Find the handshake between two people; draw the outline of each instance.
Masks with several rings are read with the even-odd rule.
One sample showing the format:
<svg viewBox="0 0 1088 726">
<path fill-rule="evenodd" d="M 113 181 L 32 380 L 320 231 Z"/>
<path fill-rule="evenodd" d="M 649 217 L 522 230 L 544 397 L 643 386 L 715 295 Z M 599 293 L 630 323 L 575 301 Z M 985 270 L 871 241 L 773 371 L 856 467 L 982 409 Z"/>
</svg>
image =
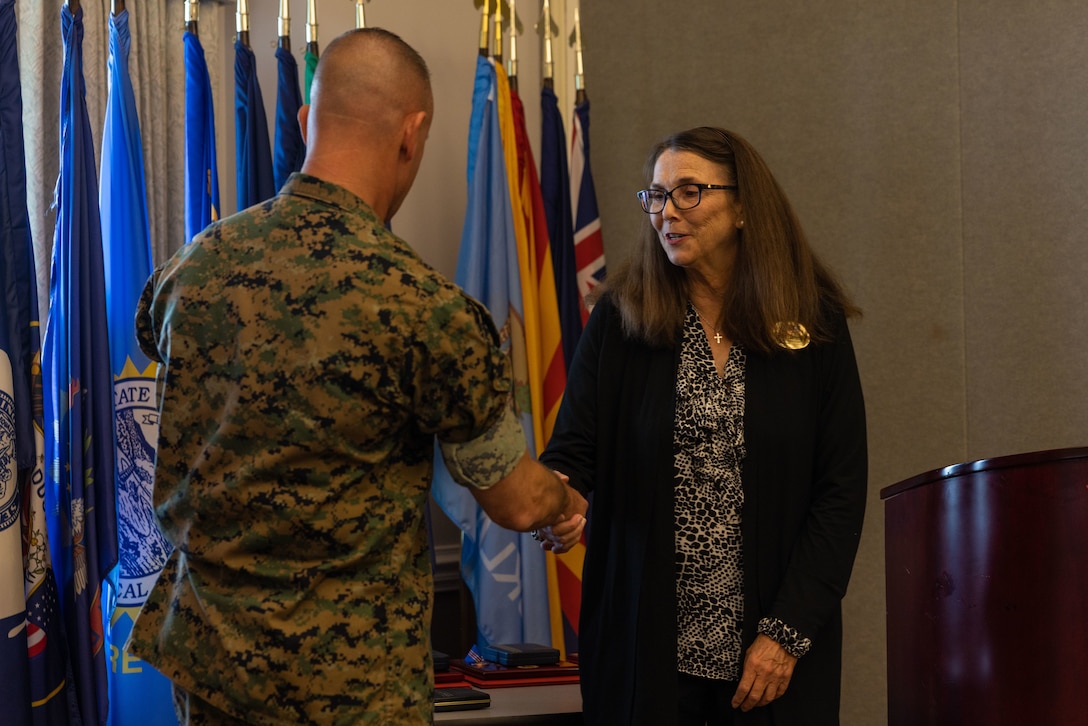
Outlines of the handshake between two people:
<svg viewBox="0 0 1088 726">
<path fill-rule="evenodd" d="M 542 528 L 532 530 L 532 537 L 541 543 L 542 549 L 558 554 L 562 554 L 569 551 L 580 541 L 586 522 L 587 500 L 576 490 L 569 486 L 569 477 L 558 471 L 553 472 L 561 479 L 572 500 L 571 505 L 574 511 L 570 516 L 562 515 L 556 523 Z"/>
<path fill-rule="evenodd" d="M 560 554 L 570 550 L 580 539 L 585 526 L 588 503 L 581 493 L 569 485 L 568 477 L 541 464 L 526 451 L 510 473 L 491 487 L 483 489 L 476 488 L 470 489 L 474 497 L 494 523 L 507 529 L 522 532 L 535 531 L 534 537 L 541 542 L 544 549 Z"/>
</svg>

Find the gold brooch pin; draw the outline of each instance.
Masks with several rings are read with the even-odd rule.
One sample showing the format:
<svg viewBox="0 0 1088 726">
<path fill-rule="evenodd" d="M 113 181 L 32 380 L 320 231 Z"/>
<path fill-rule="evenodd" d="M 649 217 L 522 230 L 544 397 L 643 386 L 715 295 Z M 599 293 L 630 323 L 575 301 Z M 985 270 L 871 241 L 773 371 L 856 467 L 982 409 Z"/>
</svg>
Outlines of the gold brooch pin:
<svg viewBox="0 0 1088 726">
<path fill-rule="evenodd" d="M 798 322 L 778 322 L 774 328 L 774 336 L 781 347 L 792 350 L 797 350 L 802 349 L 808 346 L 811 340 L 810 335 L 804 325 Z"/>
</svg>

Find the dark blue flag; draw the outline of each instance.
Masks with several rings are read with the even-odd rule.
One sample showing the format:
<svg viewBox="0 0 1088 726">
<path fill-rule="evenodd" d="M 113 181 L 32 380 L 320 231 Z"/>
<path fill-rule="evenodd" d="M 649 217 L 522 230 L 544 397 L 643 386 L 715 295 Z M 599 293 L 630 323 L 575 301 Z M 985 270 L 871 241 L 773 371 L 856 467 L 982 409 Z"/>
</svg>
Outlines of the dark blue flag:
<svg viewBox="0 0 1088 726">
<path fill-rule="evenodd" d="M 212 90 L 204 53 L 198 36 L 186 30 L 184 37 L 184 52 L 186 76 L 185 111 L 186 154 L 185 167 L 185 225 L 186 243 L 210 223 L 219 219 L 220 204 L 215 141 L 215 123 Z"/>
<path fill-rule="evenodd" d="M 16 35 L 14 0 L 0 0 L 0 173 L 3 177 L 0 187 L 0 249 L 3 273 L 0 308 L 3 328 L 7 336 L 3 346 L 10 358 L 14 388 L 14 439 L 19 469 L 31 469 L 34 464 L 34 434 L 29 381 L 32 359 L 38 352 L 38 309 L 33 255 L 26 203 L 25 159 L 23 137 L 21 92 Z"/>
<path fill-rule="evenodd" d="M 134 314 L 139 296 L 152 268 L 145 176 L 140 129 L 128 64 L 131 42 L 127 10 L 111 16 L 109 43 L 109 93 L 104 127 L 100 202 L 115 413 L 116 477 L 118 512 L 119 565 L 109 582 L 111 586 L 105 599 L 106 632 L 110 667 L 110 700 L 109 723 L 115 726 L 153 724 L 176 724 L 170 681 L 126 650 L 126 642 L 135 619 L 170 551 L 155 521 L 152 501 L 154 464 L 158 430 L 158 416 L 155 392 L 157 367 L 139 348 L 135 333 Z"/>
<path fill-rule="evenodd" d="M 83 725 L 104 724 L 108 713 L 107 665 L 101 603 L 102 579 L 117 563 L 113 394 L 106 315 L 105 286 L 95 158 L 86 102 L 82 63 L 83 9 L 73 14 L 66 3 L 61 12 L 64 57 L 60 104 L 60 172 L 56 193 L 56 217 L 50 295 L 50 314 L 44 339 L 43 380 L 46 426 L 46 501 L 51 542 L 78 708 Z"/>
<path fill-rule="evenodd" d="M 569 370 L 583 326 L 575 257 L 569 175 L 565 133 L 556 95 L 551 88 L 544 87 L 541 96 L 542 123 L 540 177 L 552 255 L 563 348 L 566 366 Z"/>
<path fill-rule="evenodd" d="M 65 652 L 46 532 L 43 493 L 43 451 L 39 333 L 36 275 L 26 201 L 26 179 L 20 79 L 17 48 L 14 0 L 0 0 L 0 675 L 0 705 L 3 723 L 15 726 L 62 723 L 67 721 L 67 693 L 65 687 Z"/>
<path fill-rule="evenodd" d="M 277 101 L 275 123 L 274 185 L 277 190 L 284 184 L 291 173 L 301 170 L 305 155 L 305 149 L 297 116 L 302 103 L 298 77 L 298 66 L 294 57 L 287 48 L 279 47 L 276 51 L 278 67 Z"/>
<path fill-rule="evenodd" d="M 240 40 L 235 41 L 235 53 L 236 166 L 238 211 L 275 196 L 276 190 L 274 184 L 271 152 L 266 115 L 257 75 L 254 52 Z"/>
</svg>

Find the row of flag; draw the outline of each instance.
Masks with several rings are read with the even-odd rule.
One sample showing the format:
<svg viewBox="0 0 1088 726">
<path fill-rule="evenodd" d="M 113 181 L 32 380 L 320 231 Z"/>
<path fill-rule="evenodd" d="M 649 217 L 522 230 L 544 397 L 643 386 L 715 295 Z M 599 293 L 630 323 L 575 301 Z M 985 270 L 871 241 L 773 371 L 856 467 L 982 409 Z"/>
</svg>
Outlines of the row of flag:
<svg viewBox="0 0 1088 726">
<path fill-rule="evenodd" d="M 64 6 L 60 14 L 65 59 L 61 81 L 60 176 L 57 186 L 50 322 L 41 341 L 35 293 L 28 287 L 35 278 L 32 241 L 27 223 L 25 161 L 21 123 L 21 108 L 14 0 L 0 0 L 0 88 L 3 95 L 0 135 L 4 150 L 4 196 L 0 219 L 0 256 L 3 260 L 4 317 L 0 329 L 0 524 L 0 578 L 4 595 L 0 615 L 1 703 L 13 723 L 102 723 L 107 715 L 106 650 L 101 582 L 117 561 L 114 514 L 112 385 L 107 341 L 98 335 L 105 318 L 102 230 L 82 71 L 83 15 Z"/>
<path fill-rule="evenodd" d="M 510 74 L 503 68 L 501 46 L 494 55 L 483 37 L 477 63 L 470 121 L 467 170 L 468 199 L 455 282 L 488 307 L 513 364 L 516 400 L 531 454 L 540 454 L 550 437 L 565 387 L 566 373 L 588 314 L 586 295 L 605 275 L 604 251 L 589 158 L 589 104 L 580 80 L 570 140 L 569 166 L 563 122 L 549 77 L 541 92 L 541 169 L 538 175 L 525 124 L 524 106 L 516 87 L 516 30 L 511 37 Z M 584 545 L 560 556 L 544 552 L 532 537 L 497 527 L 464 488 L 456 485 L 438 458 L 433 491 L 436 501 L 462 532 L 461 569 L 476 606 L 477 646 L 505 643 L 550 643 L 565 656 L 576 653 Z M 550 19 L 545 1 L 545 44 L 550 43 Z M 575 13 L 577 52 L 580 56 L 580 30 Z M 488 27 L 486 2 L 483 29 Z"/>
<path fill-rule="evenodd" d="M 131 43 L 126 10 L 110 16 L 109 88 L 98 178 L 82 67 L 83 9 L 61 8 L 64 63 L 61 87 L 60 152 L 48 322 L 42 335 L 34 285 L 36 277 L 27 206 L 15 0 L 0 0 L 0 278 L 3 312 L 0 316 L 0 701 L 11 724 L 175 724 L 169 681 L 123 648 L 132 624 L 170 551 L 153 518 L 152 495 L 156 433 L 155 366 L 136 345 L 132 310 L 152 266 L 141 137 L 127 61 Z M 477 69 L 469 153 L 469 194 L 457 280 L 487 304 L 500 327 L 509 327 L 529 448 L 536 454 L 545 446 L 561 398 L 567 365 L 586 315 L 584 295 L 605 271 L 588 151 L 588 102 L 580 95 L 568 148 L 556 97 L 549 85 L 542 91 L 542 162 L 539 176 L 528 142 L 523 105 L 500 63 L 481 54 Z M 547 558 L 531 539 L 491 526 L 473 502 L 452 500 L 438 473 L 435 494 L 465 533 L 462 566 L 477 603 L 482 642 L 549 641 L 575 652 L 582 552 Z M 271 143 L 247 33 L 240 32 L 235 45 L 235 118 L 239 210 L 264 200 L 300 165 L 305 154 L 296 119 L 300 104 L 307 101 L 317 56 L 316 41 L 307 45 L 304 88 L 299 89 L 299 68 L 282 37 L 276 55 L 279 72 L 274 147 Z M 218 217 L 220 207 L 211 83 L 195 17 L 188 16 L 185 35 L 185 233 L 188 240 Z"/>
<path fill-rule="evenodd" d="M 290 49 L 290 26 L 286 0 L 281 0 L 280 33 L 275 54 L 277 69 L 277 91 L 273 133 L 271 138 L 257 72 L 257 58 L 249 42 L 248 2 L 239 2 L 238 31 L 235 40 L 235 136 L 237 208 L 241 210 L 272 197 L 292 173 L 300 170 L 306 154 L 297 118 L 304 100 L 308 103 L 313 74 L 319 56 L 316 38 L 307 43 L 304 55 L 305 85 L 300 89 L 298 64 Z M 187 0 L 185 42 L 186 86 L 187 176 L 186 239 L 192 239 L 208 222 L 218 218 L 219 202 L 215 163 L 214 120 L 210 80 L 198 35 L 197 4 Z"/>
<path fill-rule="evenodd" d="M 33 244 L 28 221 L 15 0 L 0 0 L 0 291 L 3 302 L 0 320 L 0 697 L 6 725 L 176 724 L 169 681 L 124 648 L 135 618 L 170 553 L 151 510 L 157 425 L 156 367 L 137 346 L 133 321 L 137 300 L 152 267 L 143 149 L 128 61 L 131 42 L 128 11 L 111 14 L 109 25 L 109 91 L 103 128 L 100 179 L 97 174 L 83 72 L 83 9 L 61 6 L 64 61 L 61 83 L 60 152 L 48 322 L 42 336 L 36 295 Z M 253 54 L 243 37 L 235 46 L 239 209 L 272 196 L 275 182 L 301 167 L 304 151 L 296 118 L 301 101 L 298 66 L 282 41 L 276 55 L 280 71 L 277 102 L 276 155 L 273 163 Z M 211 84 L 195 18 L 187 18 L 184 46 L 186 77 L 185 235 L 189 239 L 218 217 L 220 208 Z M 315 42 L 307 50 L 307 92 L 317 54 Z"/>
</svg>

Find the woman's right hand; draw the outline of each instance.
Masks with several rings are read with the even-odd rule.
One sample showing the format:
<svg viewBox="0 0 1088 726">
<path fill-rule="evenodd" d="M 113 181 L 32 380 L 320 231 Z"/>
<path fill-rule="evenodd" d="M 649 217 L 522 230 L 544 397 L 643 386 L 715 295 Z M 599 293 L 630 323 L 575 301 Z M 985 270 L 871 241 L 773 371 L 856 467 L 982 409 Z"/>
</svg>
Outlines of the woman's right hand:
<svg viewBox="0 0 1088 726">
<path fill-rule="evenodd" d="M 585 515 L 575 514 L 571 517 L 564 519 L 554 525 L 537 530 L 536 537 L 544 550 L 551 551 L 556 554 L 562 554 L 569 551 L 580 541 L 586 522 Z"/>
<path fill-rule="evenodd" d="M 541 544 L 543 549 L 559 555 L 569 551 L 580 541 L 586 522 L 585 515 L 588 509 L 588 503 L 581 493 L 569 486 L 569 477 L 561 472 L 554 471 L 566 485 L 569 502 L 567 510 L 556 523 L 537 531 L 534 536 Z"/>
</svg>

